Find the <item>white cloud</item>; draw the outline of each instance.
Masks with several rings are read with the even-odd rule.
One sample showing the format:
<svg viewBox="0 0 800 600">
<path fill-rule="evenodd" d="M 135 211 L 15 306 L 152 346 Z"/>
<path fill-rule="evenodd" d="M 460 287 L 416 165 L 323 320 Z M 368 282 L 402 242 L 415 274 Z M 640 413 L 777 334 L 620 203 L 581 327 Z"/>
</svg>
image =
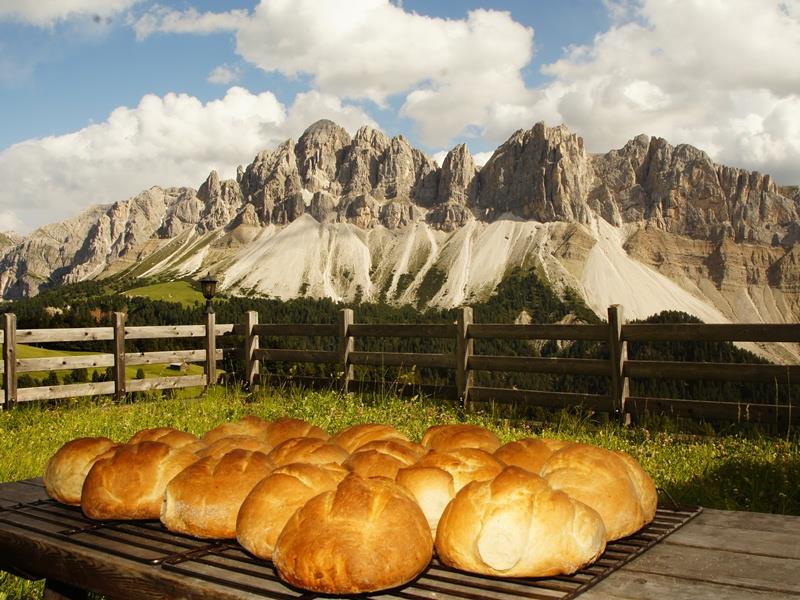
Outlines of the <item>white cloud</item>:
<svg viewBox="0 0 800 600">
<path fill-rule="evenodd" d="M 10 210 L 0 210 L 0 232 L 14 231 L 18 231 L 22 228 L 22 224 L 16 214 Z"/>
<path fill-rule="evenodd" d="M 146 95 L 134 108 L 118 107 L 105 121 L 66 135 L 29 140 L 14 145 L 0 153 L 0 180 L 15 183 L 0 188 L 1 228 L 4 223 L 30 228 L 69 217 L 92 204 L 111 202 L 129 197 L 153 185 L 198 187 L 211 169 L 217 169 L 222 177 L 233 177 L 237 164 L 248 164 L 259 151 L 274 147 L 288 137 L 296 137 L 312 122 L 320 118 L 330 118 L 353 132 L 364 123 L 374 124 L 361 110 L 318 92 L 299 94 L 291 107 L 285 107 L 270 93 L 253 94 L 241 87 L 232 87 L 222 99 L 204 103 L 186 94 Z"/>
<path fill-rule="evenodd" d="M 214 84 L 226 85 L 238 80 L 241 72 L 240 68 L 236 66 L 232 67 L 226 64 L 224 64 L 214 68 L 207 78 L 207 81 Z"/>
<path fill-rule="evenodd" d="M 474 161 L 477 166 L 482 166 L 486 164 L 493 154 L 493 150 L 488 152 L 482 152 L 476 153 L 473 157 Z"/>
<path fill-rule="evenodd" d="M 0 4 L 0 20 L 11 20 L 25 23 L 40 27 L 49 27 L 60 21 L 78 17 L 92 17 L 107 18 L 129 8 L 142 0 L 3 0 Z"/>
<path fill-rule="evenodd" d="M 542 69 L 555 80 L 544 89 L 536 104 L 537 112 L 549 113 L 551 122 L 564 122 L 583 135 L 591 151 L 602 151 L 619 146 L 638 133 L 656 134 L 674 143 L 688 142 L 705 150 L 716 160 L 774 174 L 779 182 L 800 183 L 800 66 L 800 2 L 769 0 L 684 1 L 644 0 L 637 2 L 610 2 L 616 22 L 609 30 L 597 36 L 591 45 L 571 48 L 564 58 Z"/>
<path fill-rule="evenodd" d="M 239 28 L 249 15 L 247 10 L 234 10 L 223 13 L 199 13 L 194 7 L 182 12 L 159 5 L 155 5 L 132 23 L 137 39 L 142 40 L 155 33 L 209 34 L 224 31 L 234 31 Z"/>
</svg>

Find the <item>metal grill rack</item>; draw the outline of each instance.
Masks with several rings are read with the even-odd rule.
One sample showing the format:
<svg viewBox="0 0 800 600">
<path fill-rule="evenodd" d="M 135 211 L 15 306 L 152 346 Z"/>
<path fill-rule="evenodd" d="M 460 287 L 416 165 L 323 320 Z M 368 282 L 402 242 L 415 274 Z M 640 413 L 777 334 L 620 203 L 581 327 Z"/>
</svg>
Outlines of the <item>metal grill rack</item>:
<svg viewBox="0 0 800 600">
<path fill-rule="evenodd" d="M 85 519 L 79 509 L 62 505 L 51 500 L 36 500 L 31 502 L 12 504 L 0 509 L 0 522 L 56 539 L 66 552 L 73 545 L 88 548 L 163 570 L 222 585 L 231 590 L 240 590 L 243 595 L 277 599 L 300 598 L 317 598 L 315 594 L 289 587 L 281 581 L 271 563 L 254 558 L 233 542 L 208 542 L 169 532 L 156 521 L 118 522 L 95 522 Z M 545 578 L 495 578 L 465 573 L 450 568 L 434 559 L 420 577 L 403 587 L 366 596 L 372 598 L 403 598 L 411 600 L 441 598 L 472 600 L 485 599 L 508 600 L 523 598 L 535 600 L 565 600 L 574 598 L 641 554 L 699 514 L 701 507 L 659 507 L 654 521 L 632 536 L 609 543 L 603 555 L 593 564 L 571 575 Z"/>
</svg>

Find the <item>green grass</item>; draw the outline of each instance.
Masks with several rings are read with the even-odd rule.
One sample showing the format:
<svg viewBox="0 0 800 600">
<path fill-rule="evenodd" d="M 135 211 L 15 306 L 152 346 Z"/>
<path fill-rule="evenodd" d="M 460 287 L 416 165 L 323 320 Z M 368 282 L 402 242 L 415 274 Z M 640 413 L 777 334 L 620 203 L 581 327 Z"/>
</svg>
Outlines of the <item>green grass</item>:
<svg viewBox="0 0 800 600">
<path fill-rule="evenodd" d="M 197 303 L 203 303 L 204 299 L 200 291 L 190 282 L 183 280 L 169 282 L 152 284 L 127 290 L 122 293 L 128 296 L 141 296 L 156 300 L 179 303 L 185 306 L 190 307 Z"/>
<path fill-rule="evenodd" d="M 287 415 L 305 419 L 333 433 L 354 423 L 373 422 L 390 423 L 417 441 L 428 426 L 445 422 L 468 422 L 491 427 L 504 442 L 529 435 L 583 441 L 616 450 L 624 450 L 638 459 L 663 490 L 680 502 L 721 509 L 800 514 L 800 438 L 795 434 L 775 437 L 752 431 L 729 434 L 700 433 L 688 434 L 679 430 L 671 421 L 660 421 L 656 427 L 639 426 L 627 428 L 575 411 L 559 413 L 546 422 L 508 422 L 488 413 L 466 414 L 457 406 L 425 398 L 402 399 L 388 394 L 373 396 L 291 390 L 266 390 L 250 398 L 237 391 L 219 387 L 197 398 L 189 389 L 169 399 L 152 393 L 137 403 L 115 405 L 107 400 L 73 400 L 50 405 L 31 405 L 0 413 L 0 481 L 12 481 L 41 475 L 47 458 L 67 441 L 76 437 L 103 435 L 123 442 L 141 428 L 168 425 L 200 435 L 222 421 L 235 419 L 250 413 L 269 419 Z M 36 585 L 0 572 L 0 598 L 26 598 L 40 594 Z"/>
</svg>

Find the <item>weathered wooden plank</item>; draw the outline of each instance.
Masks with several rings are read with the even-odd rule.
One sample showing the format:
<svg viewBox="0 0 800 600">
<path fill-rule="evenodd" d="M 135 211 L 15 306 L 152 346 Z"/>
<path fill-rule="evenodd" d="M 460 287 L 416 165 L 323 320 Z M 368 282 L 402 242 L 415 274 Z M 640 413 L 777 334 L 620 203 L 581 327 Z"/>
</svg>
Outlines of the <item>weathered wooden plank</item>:
<svg viewBox="0 0 800 600">
<path fill-rule="evenodd" d="M 795 423 L 800 422 L 800 405 L 782 405 L 756 404 L 725 402 L 630 396 L 627 403 L 628 411 L 633 415 L 639 417 L 644 416 L 647 412 L 658 414 L 667 414 L 681 417 L 714 419 L 736 421 L 771 423 L 783 421 Z"/>
<path fill-rule="evenodd" d="M 126 389 L 125 356 L 125 328 L 126 314 L 122 312 L 113 312 L 113 326 L 114 334 L 113 338 L 114 352 L 114 366 L 113 373 L 115 385 L 115 400 L 120 403 L 125 399 Z"/>
<path fill-rule="evenodd" d="M 472 323 L 468 329 L 468 337 L 476 338 L 531 339 L 607 341 L 608 337 L 608 325 L 554 324 L 478 324 Z"/>
<path fill-rule="evenodd" d="M 125 327 L 125 339 L 153 339 L 176 338 L 190 338 L 192 337 L 201 338 L 205 336 L 205 325 L 163 325 L 161 326 L 131 326 Z"/>
<path fill-rule="evenodd" d="M 113 394 L 115 389 L 113 380 L 104 382 L 98 382 L 52 386 L 45 386 L 26 388 L 20 388 L 18 391 L 18 401 L 23 402 L 30 401 L 102 395 L 109 395 Z"/>
<path fill-rule="evenodd" d="M 350 353 L 350 360 L 352 364 L 357 365 L 380 366 L 410 366 L 415 365 L 419 367 L 438 368 L 455 368 L 455 358 L 453 354 L 429 353 L 397 353 L 356 351 Z"/>
<path fill-rule="evenodd" d="M 92 355 L 60 356 L 54 357 L 37 358 L 17 359 L 17 371 L 21 373 L 26 372 L 71 369 L 94 368 L 104 368 L 114 365 L 114 354 L 96 354 Z"/>
<path fill-rule="evenodd" d="M 42 598 L 44 600 L 83 600 L 88 597 L 87 592 L 74 586 L 68 585 L 58 581 L 49 579 L 46 580 Z"/>
<path fill-rule="evenodd" d="M 216 372 L 216 335 L 215 330 L 216 316 L 213 310 L 208 309 L 206 313 L 206 323 L 205 328 L 206 330 L 204 342 L 207 359 L 204 365 L 204 369 L 206 377 L 206 385 L 209 386 L 216 384 L 217 377 Z"/>
<path fill-rule="evenodd" d="M 235 329 L 236 325 L 234 324 L 215 324 L 214 332 L 216 336 L 220 336 L 228 334 L 232 334 L 235 333 Z"/>
<path fill-rule="evenodd" d="M 441 338 L 455 338 L 457 330 L 455 324 L 373 324 L 355 323 L 350 327 L 351 335 L 358 337 L 399 337 L 403 338 L 414 337 Z"/>
<path fill-rule="evenodd" d="M 800 365 L 775 365 L 740 363 L 702 363 L 667 361 L 651 361 L 627 360 L 624 365 L 623 371 L 625 376 L 635 378 L 653 378 L 691 380 L 701 379 L 735 381 L 754 381 L 776 383 L 793 383 L 800 382 Z"/>
<path fill-rule="evenodd" d="M 355 349 L 355 340 L 351 334 L 350 329 L 354 321 L 354 314 L 352 309 L 341 309 L 339 313 L 338 333 L 339 341 L 339 354 L 338 361 L 342 367 L 341 385 L 345 392 L 349 389 L 349 385 L 354 375 L 354 367 L 350 360 L 350 355 Z"/>
<path fill-rule="evenodd" d="M 338 328 L 336 324 L 265 324 L 254 324 L 252 330 L 254 335 L 281 337 L 285 336 L 334 337 L 338 335 Z"/>
<path fill-rule="evenodd" d="M 603 395 L 547 391 L 481 387 L 471 387 L 470 392 L 471 401 L 480 402 L 525 403 L 552 408 L 560 408 L 580 406 L 603 412 L 612 412 L 613 408 L 610 397 Z"/>
<path fill-rule="evenodd" d="M 621 337 L 621 329 L 624 322 L 624 314 L 621 306 L 616 304 L 608 307 L 608 342 L 610 359 L 610 395 L 615 410 L 624 423 L 629 423 L 630 415 L 626 413 L 626 404 L 630 391 L 628 378 L 624 376 L 624 364 L 628 360 L 627 349 L 627 343 Z"/>
<path fill-rule="evenodd" d="M 5 335 L 2 350 L 2 354 L 4 367 L 3 376 L 3 406 L 4 410 L 8 410 L 13 409 L 18 399 L 17 388 L 16 357 L 17 357 L 17 340 L 16 315 L 12 313 L 7 313 L 3 315 L 2 329 Z"/>
<path fill-rule="evenodd" d="M 244 379 L 247 388 L 251 391 L 255 391 L 259 383 L 260 375 L 260 362 L 256 354 L 259 348 L 259 336 L 254 333 L 253 329 L 258 323 L 259 316 L 257 311 L 247 311 L 244 316 L 244 321 L 242 325 L 240 334 L 244 336 L 243 343 Z"/>
<path fill-rule="evenodd" d="M 797 576 L 798 562 L 793 559 L 769 557 L 708 548 L 696 548 L 670 543 L 668 537 L 665 542 L 649 550 L 625 568 L 628 572 L 657 574 L 671 576 L 677 575 L 684 579 L 727 585 L 759 591 L 768 591 L 785 594 L 800 595 L 800 580 Z"/>
<path fill-rule="evenodd" d="M 254 356 L 262 361 L 271 362 L 299 362 L 322 363 L 333 363 L 338 362 L 339 357 L 339 353 L 335 351 L 297 350 L 277 349 L 258 349 L 253 352 Z"/>
<path fill-rule="evenodd" d="M 742 553 L 800 560 L 800 538 L 797 533 L 781 532 L 761 532 L 757 535 L 753 535 L 753 530 L 698 523 L 694 523 L 692 527 L 680 530 L 669 537 L 669 543 L 698 548 L 709 548 Z"/>
<path fill-rule="evenodd" d="M 474 353 L 474 340 L 470 338 L 468 332 L 473 320 L 473 310 L 469 307 L 462 307 L 458 317 L 457 326 L 457 334 L 455 355 L 454 359 L 456 364 L 456 385 L 459 391 L 459 396 L 463 406 L 467 408 L 469 404 L 469 393 L 474 381 L 474 373 L 469 367 L 469 359 Z"/>
<path fill-rule="evenodd" d="M 766 513 L 759 513 L 739 511 L 725 511 L 705 508 L 692 522 L 697 524 L 724 528 L 729 527 L 748 531 L 741 535 L 748 536 L 761 535 L 762 532 L 771 532 L 793 534 L 800 540 L 800 517 Z"/>
<path fill-rule="evenodd" d="M 594 359 L 551 358 L 528 357 L 516 357 L 481 355 L 474 355 L 469 358 L 469 368 L 478 370 L 527 372 L 561 374 L 609 376 L 610 372 L 609 361 Z"/>
<path fill-rule="evenodd" d="M 107 340 L 113 339 L 113 327 L 95 327 L 93 328 L 66 328 L 44 329 L 21 329 L 17 330 L 17 343 L 23 343 L 65 342 L 84 341 Z"/>
<path fill-rule="evenodd" d="M 700 581 L 690 581 L 675 575 L 663 575 L 648 573 L 630 572 L 624 569 L 613 573 L 609 577 L 583 593 L 579 596 L 580 600 L 652 600 L 656 599 L 675 600 L 785 600 L 785 596 L 782 592 L 764 591 L 730 585 Z M 635 560 L 632 565 L 637 565 Z"/>
<path fill-rule="evenodd" d="M 175 389 L 189 387 L 201 387 L 206 385 L 206 375 L 190 375 L 188 376 L 181 376 L 143 379 L 135 380 L 127 380 L 127 392 L 166 389 Z"/>
<path fill-rule="evenodd" d="M 202 349 L 196 350 L 182 350 L 160 351 L 133 353 L 126 353 L 126 364 L 131 366 L 140 365 L 163 364 L 175 362 L 183 362 L 192 363 L 205 361 L 206 355 L 206 350 Z M 218 348 L 215 355 L 217 360 L 223 360 L 223 349 Z"/>
<path fill-rule="evenodd" d="M 627 341 L 737 341 L 770 342 L 800 342 L 800 324 L 627 324 L 622 327 L 622 338 Z"/>
</svg>

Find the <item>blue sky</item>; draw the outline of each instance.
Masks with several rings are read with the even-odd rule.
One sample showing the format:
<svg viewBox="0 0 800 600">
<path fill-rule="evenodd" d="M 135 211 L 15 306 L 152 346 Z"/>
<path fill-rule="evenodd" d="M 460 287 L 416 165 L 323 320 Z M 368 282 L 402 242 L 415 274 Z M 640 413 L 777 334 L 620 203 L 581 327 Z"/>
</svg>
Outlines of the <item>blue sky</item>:
<svg viewBox="0 0 800 600">
<path fill-rule="evenodd" d="M 91 204 L 114 202 L 153 185 L 199 185 L 212 167 L 229 177 L 260 150 L 297 135 L 316 118 L 331 117 L 352 132 L 364 123 L 404 136 L 435 158 L 460 141 L 466 142 L 481 162 L 515 130 L 543 120 L 549 125 L 565 124 L 584 138 L 590 152 L 608 151 L 642 132 L 701 147 L 719 162 L 772 173 L 782 185 L 800 181 L 800 0 L 508 0 L 504 1 L 276 0 L 219 2 L 130 0 L 0 0 L 0 175 L 6 184 L 0 194 L 0 229 L 26 230 L 74 215 Z"/>
</svg>

